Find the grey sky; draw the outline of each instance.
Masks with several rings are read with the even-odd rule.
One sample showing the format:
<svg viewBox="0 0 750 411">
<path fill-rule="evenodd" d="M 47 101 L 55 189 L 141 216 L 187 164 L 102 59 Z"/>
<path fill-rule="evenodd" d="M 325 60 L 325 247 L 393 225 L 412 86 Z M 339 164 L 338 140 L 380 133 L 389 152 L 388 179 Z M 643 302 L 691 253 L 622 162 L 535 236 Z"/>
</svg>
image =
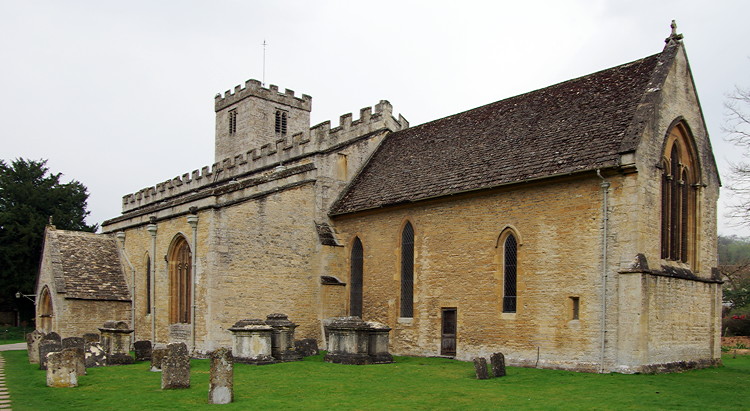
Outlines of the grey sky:
<svg viewBox="0 0 750 411">
<path fill-rule="evenodd" d="M 744 1 L 448 1 L 119 1 L 0 1 L 0 159 L 46 158 L 51 171 L 64 173 L 63 180 L 78 179 L 90 189 L 90 224 L 119 215 L 123 195 L 213 163 L 214 95 L 252 78 L 262 80 L 262 41 L 267 40 L 266 82 L 313 96 L 312 124 L 328 120 L 337 126 L 339 116 L 387 100 L 414 125 L 661 52 L 671 19 L 676 19 L 684 39 L 718 164 L 726 186 L 727 160 L 739 161 L 740 153 L 722 138 L 724 96 L 736 85 L 750 86 L 748 50 L 750 2 Z M 729 226 L 720 218 L 720 233 L 748 235 L 747 230 Z"/>
</svg>

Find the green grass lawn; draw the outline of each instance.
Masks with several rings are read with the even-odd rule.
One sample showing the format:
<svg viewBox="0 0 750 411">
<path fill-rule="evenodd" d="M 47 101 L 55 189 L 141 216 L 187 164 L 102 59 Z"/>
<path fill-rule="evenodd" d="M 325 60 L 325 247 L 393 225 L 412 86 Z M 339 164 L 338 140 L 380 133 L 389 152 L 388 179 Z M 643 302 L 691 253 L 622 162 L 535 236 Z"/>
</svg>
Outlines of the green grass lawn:
<svg viewBox="0 0 750 411">
<path fill-rule="evenodd" d="M 396 363 L 387 365 L 352 366 L 324 363 L 321 356 L 309 357 L 300 362 L 260 366 L 235 364 L 235 403 L 220 407 L 226 409 L 506 409 L 712 409 L 738 410 L 750 408 L 750 356 L 740 356 L 735 359 L 726 355 L 723 367 L 671 374 L 649 375 L 593 374 L 509 367 L 507 377 L 479 381 L 474 378 L 472 363 L 436 358 L 396 357 Z M 10 391 L 14 410 L 73 409 L 190 409 L 207 407 L 209 360 L 192 360 L 191 389 L 164 391 L 160 389 L 160 373 L 148 372 L 148 363 L 88 369 L 88 375 L 80 377 L 78 388 L 46 388 L 45 372 L 28 363 L 25 350 L 0 353 L 5 359 L 6 383 Z"/>
<path fill-rule="evenodd" d="M 32 328 L 22 327 L 15 327 L 8 326 L 4 327 L 0 327 L 0 345 L 5 344 L 9 344 L 25 342 L 25 335 L 27 332 L 31 332 Z"/>
</svg>

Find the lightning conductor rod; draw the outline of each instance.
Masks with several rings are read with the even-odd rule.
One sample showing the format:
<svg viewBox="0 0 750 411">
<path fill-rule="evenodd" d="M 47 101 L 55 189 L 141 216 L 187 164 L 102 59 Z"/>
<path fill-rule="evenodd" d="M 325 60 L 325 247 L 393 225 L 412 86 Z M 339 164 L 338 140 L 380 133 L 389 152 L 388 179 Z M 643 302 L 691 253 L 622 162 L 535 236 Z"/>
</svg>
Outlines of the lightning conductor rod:
<svg viewBox="0 0 750 411">
<path fill-rule="evenodd" d="M 263 60 L 262 79 L 262 86 L 265 86 L 265 77 L 266 57 L 266 49 L 267 43 L 265 39 L 264 39 L 262 44 L 263 48 Z"/>
</svg>

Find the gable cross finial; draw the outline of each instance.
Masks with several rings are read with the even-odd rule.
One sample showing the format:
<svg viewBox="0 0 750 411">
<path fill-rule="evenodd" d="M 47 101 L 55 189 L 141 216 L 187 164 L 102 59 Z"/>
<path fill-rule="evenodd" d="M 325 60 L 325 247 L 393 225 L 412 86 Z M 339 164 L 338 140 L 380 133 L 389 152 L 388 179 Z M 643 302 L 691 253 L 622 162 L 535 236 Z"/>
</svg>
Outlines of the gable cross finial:
<svg viewBox="0 0 750 411">
<path fill-rule="evenodd" d="M 682 40 L 683 36 L 682 34 L 678 34 L 677 31 L 677 25 L 675 20 L 672 20 L 671 24 L 670 25 L 671 29 L 671 33 L 669 37 L 664 42 L 668 43 L 671 41 L 677 41 Z"/>
</svg>

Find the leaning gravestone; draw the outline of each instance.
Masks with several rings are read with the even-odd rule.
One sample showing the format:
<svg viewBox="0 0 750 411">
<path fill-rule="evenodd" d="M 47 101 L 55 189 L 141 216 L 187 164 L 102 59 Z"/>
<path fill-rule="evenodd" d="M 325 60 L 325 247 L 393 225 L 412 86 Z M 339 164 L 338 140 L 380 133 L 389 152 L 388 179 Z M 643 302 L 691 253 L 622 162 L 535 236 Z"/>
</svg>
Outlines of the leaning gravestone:
<svg viewBox="0 0 750 411">
<path fill-rule="evenodd" d="M 40 340 L 46 335 L 42 331 L 35 330 L 30 333 L 26 333 L 27 351 L 30 363 L 39 364 L 39 352 L 38 348 Z"/>
<path fill-rule="evenodd" d="M 190 360 L 185 343 L 172 343 L 167 345 L 167 354 L 163 359 L 161 364 L 162 372 L 162 378 L 161 389 L 178 389 L 190 387 Z"/>
<path fill-rule="evenodd" d="M 62 345 L 63 349 L 73 349 L 77 355 L 76 360 L 77 372 L 78 376 L 84 375 L 86 374 L 85 357 L 85 342 L 83 338 L 79 337 L 70 337 L 62 339 Z"/>
<path fill-rule="evenodd" d="M 489 378 L 487 367 L 486 358 L 474 358 L 473 360 L 475 368 L 476 378 L 481 380 Z"/>
<path fill-rule="evenodd" d="M 100 342 L 85 342 L 85 365 L 87 368 L 107 366 L 107 355 Z"/>
<path fill-rule="evenodd" d="M 501 377 L 506 375 L 505 361 L 503 353 L 495 353 L 491 355 L 490 360 L 493 373 L 494 377 Z"/>
<path fill-rule="evenodd" d="M 211 353 L 210 379 L 208 404 L 227 404 L 233 402 L 233 358 L 231 350 L 225 348 L 221 348 Z"/>
<path fill-rule="evenodd" d="M 140 341 L 136 341 L 134 344 L 135 357 L 135 361 L 151 361 L 151 356 L 152 346 L 151 341 L 145 340 Z"/>
<path fill-rule="evenodd" d="M 78 386 L 78 376 L 76 370 L 77 354 L 75 348 L 69 348 L 61 351 L 51 352 L 47 357 L 47 386 L 52 387 L 74 387 Z"/>
<path fill-rule="evenodd" d="M 151 358 L 151 364 L 150 371 L 154 372 L 158 372 L 162 371 L 162 364 L 163 360 L 167 353 L 167 347 L 162 344 L 157 344 L 153 346 Z"/>
<path fill-rule="evenodd" d="M 47 357 L 49 353 L 62 351 L 62 345 L 60 341 L 52 339 L 48 340 L 46 339 L 42 339 L 39 344 L 39 358 L 40 370 L 47 370 Z"/>
</svg>

